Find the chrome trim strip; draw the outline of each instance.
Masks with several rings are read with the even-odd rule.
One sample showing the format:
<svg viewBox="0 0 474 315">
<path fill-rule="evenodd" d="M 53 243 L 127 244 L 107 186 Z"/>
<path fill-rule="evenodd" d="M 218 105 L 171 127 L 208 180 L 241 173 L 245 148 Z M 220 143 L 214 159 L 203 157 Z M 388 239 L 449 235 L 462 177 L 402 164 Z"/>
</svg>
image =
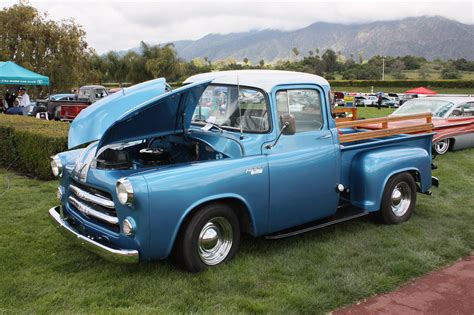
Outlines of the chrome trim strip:
<svg viewBox="0 0 474 315">
<path fill-rule="evenodd" d="M 108 223 L 118 225 L 119 221 L 117 217 L 111 216 L 98 211 L 93 209 L 86 205 L 82 203 L 72 196 L 69 196 L 68 200 L 81 212 L 86 215 L 92 217 L 108 222 Z"/>
<path fill-rule="evenodd" d="M 52 223 L 63 235 L 71 239 L 83 247 L 110 261 L 120 263 L 139 263 L 139 252 L 136 250 L 120 249 L 116 249 L 106 246 L 79 232 L 72 226 L 68 222 L 64 220 L 60 214 L 60 206 L 49 209 L 49 216 Z"/>
<path fill-rule="evenodd" d="M 80 198 L 86 201 L 94 203 L 107 208 L 114 209 L 115 207 L 114 202 L 111 200 L 91 194 L 81 189 L 76 186 L 71 184 L 69 187 L 74 194 Z"/>
</svg>

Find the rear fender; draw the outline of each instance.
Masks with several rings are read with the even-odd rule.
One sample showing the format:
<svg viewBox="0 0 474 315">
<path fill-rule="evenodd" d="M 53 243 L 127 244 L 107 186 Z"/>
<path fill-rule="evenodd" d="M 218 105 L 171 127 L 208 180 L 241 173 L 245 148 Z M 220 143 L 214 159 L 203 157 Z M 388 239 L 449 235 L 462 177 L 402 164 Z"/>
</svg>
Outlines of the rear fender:
<svg viewBox="0 0 474 315">
<path fill-rule="evenodd" d="M 427 192 L 431 186 L 431 157 L 429 152 L 421 148 L 402 146 L 395 146 L 397 147 L 383 148 L 362 152 L 354 157 L 351 166 L 350 194 L 352 204 L 371 212 L 379 210 L 384 189 L 387 182 L 393 175 L 404 172 L 417 173 L 416 179 L 420 184 L 420 188 L 421 192 Z"/>
</svg>

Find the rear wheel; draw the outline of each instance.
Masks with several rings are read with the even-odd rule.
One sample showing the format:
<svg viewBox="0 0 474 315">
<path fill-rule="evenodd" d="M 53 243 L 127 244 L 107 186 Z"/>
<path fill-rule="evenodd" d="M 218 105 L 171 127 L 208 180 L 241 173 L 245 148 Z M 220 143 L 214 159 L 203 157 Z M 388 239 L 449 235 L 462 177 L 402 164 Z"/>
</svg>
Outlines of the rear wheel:
<svg viewBox="0 0 474 315">
<path fill-rule="evenodd" d="M 54 114 L 53 116 L 55 120 L 60 120 L 61 116 L 61 107 L 59 106 L 54 109 Z"/>
<path fill-rule="evenodd" d="M 445 154 L 449 149 L 450 147 L 451 142 L 450 139 L 443 139 L 438 141 L 433 144 L 433 148 L 436 154 L 441 155 Z"/>
<path fill-rule="evenodd" d="M 174 255 L 176 260 L 181 267 L 191 272 L 199 272 L 208 268 L 222 264 L 232 259 L 238 250 L 240 243 L 240 230 L 239 221 L 233 210 L 225 204 L 216 203 L 205 206 L 196 213 L 183 228 L 177 241 Z"/>
<path fill-rule="evenodd" d="M 412 175 L 408 173 L 403 173 L 392 176 L 386 184 L 384 191 L 381 204 L 381 208 L 378 214 L 380 219 L 387 224 L 398 224 L 407 221 L 412 215 L 416 202 L 416 186 L 415 181 Z"/>
</svg>

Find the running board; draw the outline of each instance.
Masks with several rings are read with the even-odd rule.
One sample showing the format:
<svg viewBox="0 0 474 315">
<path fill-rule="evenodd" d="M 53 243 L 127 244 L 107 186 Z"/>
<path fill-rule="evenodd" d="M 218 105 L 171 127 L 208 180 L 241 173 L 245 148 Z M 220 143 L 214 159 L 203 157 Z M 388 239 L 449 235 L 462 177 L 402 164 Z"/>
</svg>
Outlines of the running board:
<svg viewBox="0 0 474 315">
<path fill-rule="evenodd" d="M 332 219 L 328 221 L 328 220 L 322 222 L 321 220 L 317 221 L 311 225 L 306 224 L 302 229 L 297 227 L 290 230 L 285 230 L 278 233 L 265 236 L 265 239 L 273 240 L 285 238 L 294 236 L 298 235 L 319 229 L 333 225 L 339 223 L 355 219 L 369 214 L 369 212 L 366 211 L 362 212 L 358 212 L 358 213 L 341 217 L 337 217 L 337 216 Z"/>
</svg>

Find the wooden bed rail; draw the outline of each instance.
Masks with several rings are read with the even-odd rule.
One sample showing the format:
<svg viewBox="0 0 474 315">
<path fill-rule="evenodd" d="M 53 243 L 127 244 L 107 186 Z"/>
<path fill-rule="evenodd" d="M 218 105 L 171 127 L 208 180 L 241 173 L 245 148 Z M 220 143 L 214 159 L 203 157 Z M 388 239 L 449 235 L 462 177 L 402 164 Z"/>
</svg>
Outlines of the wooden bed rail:
<svg viewBox="0 0 474 315">
<path fill-rule="evenodd" d="M 341 121 L 340 119 L 337 119 L 336 124 L 336 128 L 352 128 L 363 127 L 369 125 L 381 124 L 381 128 L 374 128 L 370 130 L 340 135 L 340 142 L 344 143 L 369 139 L 385 137 L 398 134 L 408 134 L 415 133 L 432 132 L 433 127 L 432 120 L 432 113 L 423 113 L 421 114 L 399 116 L 391 116 L 379 118 L 352 120 Z M 411 120 L 416 120 L 415 119 L 426 120 L 423 123 L 415 122 L 412 125 L 400 127 L 390 128 L 388 123 L 393 122 Z"/>
<path fill-rule="evenodd" d="M 333 113 L 336 114 L 347 113 L 351 113 L 352 115 L 348 117 L 336 117 L 336 121 L 338 122 L 347 121 L 353 121 L 357 119 L 357 108 L 355 107 L 337 107 L 333 108 Z"/>
</svg>

